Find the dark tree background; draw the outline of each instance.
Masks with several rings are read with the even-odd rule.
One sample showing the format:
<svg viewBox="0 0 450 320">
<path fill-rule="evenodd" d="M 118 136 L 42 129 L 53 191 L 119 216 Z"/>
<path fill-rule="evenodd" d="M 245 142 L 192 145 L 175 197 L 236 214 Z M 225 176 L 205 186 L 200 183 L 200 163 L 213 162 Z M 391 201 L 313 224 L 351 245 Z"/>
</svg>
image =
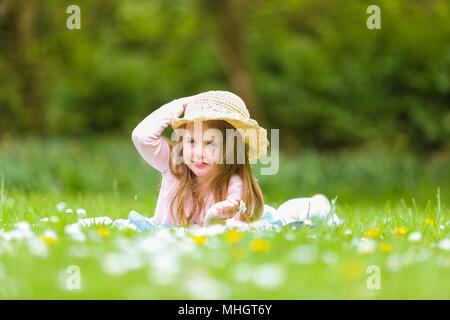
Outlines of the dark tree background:
<svg viewBox="0 0 450 320">
<path fill-rule="evenodd" d="M 247 104 L 252 116 L 266 128 L 280 128 L 280 144 L 287 152 L 297 152 L 301 146 L 312 146 L 326 150 L 371 144 L 392 146 L 425 152 L 448 148 L 450 132 L 450 43 L 449 2 L 445 0 L 345 1 L 307 0 L 302 1 L 174 0 L 99 0 L 95 1 L 1 0 L 0 5 L 0 134 L 13 135 L 72 136 L 106 134 L 130 135 L 134 126 L 150 112 L 172 99 L 214 89 L 230 90 L 241 96 Z M 375 3 L 381 7 L 381 30 L 369 30 L 366 26 L 366 7 Z M 66 29 L 67 8 L 72 3 L 81 7 L 81 30 Z"/>
</svg>

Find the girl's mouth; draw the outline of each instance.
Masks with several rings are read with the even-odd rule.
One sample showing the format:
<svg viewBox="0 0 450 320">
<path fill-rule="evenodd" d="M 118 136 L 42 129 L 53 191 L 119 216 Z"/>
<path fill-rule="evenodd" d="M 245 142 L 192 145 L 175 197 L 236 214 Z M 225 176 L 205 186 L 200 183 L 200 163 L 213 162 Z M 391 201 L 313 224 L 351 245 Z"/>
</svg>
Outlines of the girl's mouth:
<svg viewBox="0 0 450 320">
<path fill-rule="evenodd" d="M 208 164 L 206 163 L 201 163 L 193 162 L 196 167 L 198 168 L 202 168 L 206 166 Z"/>
</svg>

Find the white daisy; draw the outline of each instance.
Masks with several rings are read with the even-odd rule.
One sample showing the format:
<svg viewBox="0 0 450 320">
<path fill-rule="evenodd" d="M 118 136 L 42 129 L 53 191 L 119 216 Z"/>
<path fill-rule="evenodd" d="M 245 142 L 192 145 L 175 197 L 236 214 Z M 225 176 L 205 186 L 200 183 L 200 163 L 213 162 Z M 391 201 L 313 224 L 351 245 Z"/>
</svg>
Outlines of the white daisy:
<svg viewBox="0 0 450 320">
<path fill-rule="evenodd" d="M 30 224 L 26 221 L 21 221 L 19 222 L 14 224 L 14 225 L 17 229 L 23 231 L 27 231 L 31 229 Z"/>
<path fill-rule="evenodd" d="M 368 254 L 374 252 L 376 245 L 375 241 L 371 239 L 367 239 L 363 238 L 359 243 L 358 248 L 358 252 L 364 254 Z"/>
<path fill-rule="evenodd" d="M 116 252 L 112 252 L 107 254 L 101 261 L 102 263 L 102 269 L 107 273 L 111 275 L 120 275 L 125 273 L 129 271 L 138 269 L 142 267 L 143 263 L 139 256 L 134 254 Z"/>
<path fill-rule="evenodd" d="M 58 237 L 55 231 L 54 231 L 50 229 L 46 229 L 48 230 L 44 231 L 43 236 L 49 239 L 57 240 L 58 238 Z"/>
<path fill-rule="evenodd" d="M 31 254 L 43 258 L 47 257 L 48 253 L 48 249 L 46 245 L 43 242 L 36 238 L 32 238 L 27 241 L 27 243 L 28 247 Z"/>
<path fill-rule="evenodd" d="M 439 248 L 446 251 L 450 251 L 450 239 L 446 238 L 446 239 L 441 240 L 438 245 Z"/>
<path fill-rule="evenodd" d="M 77 213 L 79 217 L 86 217 L 86 210 L 81 208 L 80 208 L 76 210 L 76 214 Z"/>
<path fill-rule="evenodd" d="M 230 271 L 231 275 L 231 278 L 235 279 L 236 281 L 243 282 L 247 282 L 252 280 L 253 270 L 254 272 L 253 267 L 249 264 L 245 262 L 241 262 L 234 265 L 232 267 Z"/>
<path fill-rule="evenodd" d="M 69 235 L 73 239 L 80 242 L 85 242 L 86 240 L 86 235 L 82 232 L 81 227 L 82 226 L 78 223 L 73 223 L 75 224 L 66 225 L 65 228 L 65 233 Z"/>
<path fill-rule="evenodd" d="M 321 260 L 327 264 L 336 264 L 338 261 L 338 255 L 332 251 L 329 250 L 329 251 L 324 252 L 321 256 Z"/>
<path fill-rule="evenodd" d="M 14 205 L 15 201 L 13 198 L 6 197 L 5 202 L 6 205 L 10 208 Z"/>
<path fill-rule="evenodd" d="M 386 266 L 389 270 L 394 272 L 398 271 L 402 268 L 401 257 L 399 254 L 391 254 L 386 260 Z"/>
<path fill-rule="evenodd" d="M 450 267 L 450 257 L 448 255 L 442 254 L 438 254 L 436 258 L 436 264 L 441 267 L 443 268 L 447 268 Z"/>
<path fill-rule="evenodd" d="M 185 290 L 195 299 L 210 299 L 214 300 L 219 299 L 227 299 L 231 292 L 229 286 L 225 283 L 212 278 L 208 275 L 201 274 L 201 275 L 190 276 L 185 283 Z"/>
<path fill-rule="evenodd" d="M 431 253 L 429 249 L 425 248 L 421 248 L 416 254 L 415 257 L 415 261 L 418 262 L 423 262 L 430 258 L 431 257 Z"/>
<path fill-rule="evenodd" d="M 294 263 L 301 264 L 309 264 L 313 263 L 317 260 L 318 250 L 316 246 L 312 245 L 300 245 L 295 248 L 291 251 L 290 258 Z"/>
<path fill-rule="evenodd" d="M 33 235 L 30 224 L 26 221 L 22 221 L 15 224 L 13 225 L 17 228 L 15 230 L 11 230 L 11 231 L 6 233 L 9 234 L 4 238 L 8 241 L 12 239 L 19 240 L 19 241 L 25 239 L 31 238 Z"/>
<path fill-rule="evenodd" d="M 221 224 L 214 224 L 214 225 L 203 227 L 192 228 L 191 233 L 192 234 L 196 236 L 213 236 L 224 233 L 226 230 L 226 226 Z"/>
<path fill-rule="evenodd" d="M 199 255 L 197 254 L 201 253 L 197 250 L 198 246 L 195 243 L 192 238 L 185 238 L 181 240 L 176 242 L 176 247 L 178 251 L 181 254 L 186 256 L 190 256 L 198 259 Z"/>
<path fill-rule="evenodd" d="M 145 253 L 146 254 L 152 255 L 169 249 L 169 245 L 166 240 L 160 239 L 150 236 L 147 237 L 143 238 L 137 240 L 135 246 L 137 249 Z"/>
<path fill-rule="evenodd" d="M 58 223 L 59 221 L 59 217 L 57 216 L 52 216 L 50 220 L 51 220 L 52 223 Z"/>
<path fill-rule="evenodd" d="M 58 212 L 62 212 L 65 208 L 66 207 L 66 203 L 65 202 L 61 202 L 59 203 L 58 203 L 56 207 Z"/>
<path fill-rule="evenodd" d="M 152 258 L 150 262 L 151 266 L 149 268 L 147 273 L 147 277 L 150 282 L 154 282 L 163 285 L 167 285 L 174 282 L 175 278 L 180 272 L 180 265 L 179 260 L 174 253 L 169 252 L 157 254 L 156 256 Z"/>
<path fill-rule="evenodd" d="M 296 238 L 295 234 L 290 232 L 289 233 L 285 233 L 284 236 L 285 239 L 289 241 L 294 241 Z"/>
<path fill-rule="evenodd" d="M 68 251 L 70 256 L 80 258 L 84 258 L 88 256 L 89 252 L 89 251 L 88 247 L 84 245 L 75 244 L 70 246 Z"/>
<path fill-rule="evenodd" d="M 286 277 L 282 266 L 276 263 L 266 263 L 256 267 L 253 274 L 253 282 L 261 288 L 268 290 L 274 290 L 279 288 L 284 282 Z"/>
<path fill-rule="evenodd" d="M 422 238 L 422 234 L 419 232 L 414 232 L 409 235 L 408 240 L 414 242 L 420 241 Z"/>
</svg>

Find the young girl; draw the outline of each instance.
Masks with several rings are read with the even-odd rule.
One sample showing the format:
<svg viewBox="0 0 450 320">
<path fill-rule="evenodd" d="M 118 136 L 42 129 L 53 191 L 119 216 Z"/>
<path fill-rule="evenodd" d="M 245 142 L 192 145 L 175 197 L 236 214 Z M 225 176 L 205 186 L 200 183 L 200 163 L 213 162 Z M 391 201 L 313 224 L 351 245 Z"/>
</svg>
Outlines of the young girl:
<svg viewBox="0 0 450 320">
<path fill-rule="evenodd" d="M 252 119 L 242 99 L 229 91 L 209 91 L 189 97 L 174 100 L 164 105 L 150 114 L 133 130 L 132 139 L 138 151 L 145 161 L 161 173 L 162 180 L 153 221 L 168 225 L 186 226 L 192 224 L 209 225 L 219 223 L 224 224 L 229 219 L 249 223 L 260 219 L 264 211 L 270 211 L 271 207 L 264 205 L 263 195 L 256 179 L 253 175 L 250 167 L 249 160 L 257 159 L 266 154 L 268 143 L 266 130 L 260 127 L 256 121 Z M 323 214 L 330 212 L 331 206 L 327 198 L 321 194 L 311 198 L 300 198 L 287 201 L 284 205 L 285 210 L 272 211 L 276 218 L 288 222 L 300 220 L 306 216 L 306 210 Z M 175 130 L 173 141 L 161 136 L 162 132 L 170 123 Z M 184 113 L 184 119 L 179 117 Z"/>
</svg>

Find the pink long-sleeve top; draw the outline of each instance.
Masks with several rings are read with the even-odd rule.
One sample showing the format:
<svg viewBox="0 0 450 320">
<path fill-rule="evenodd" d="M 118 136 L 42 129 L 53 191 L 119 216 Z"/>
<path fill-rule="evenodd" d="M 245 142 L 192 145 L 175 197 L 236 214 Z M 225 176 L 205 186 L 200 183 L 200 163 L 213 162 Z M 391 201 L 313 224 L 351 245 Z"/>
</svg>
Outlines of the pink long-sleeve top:
<svg viewBox="0 0 450 320">
<path fill-rule="evenodd" d="M 177 190 L 177 186 L 179 182 L 171 172 L 169 168 L 169 157 L 170 149 L 169 144 L 161 135 L 164 130 L 171 122 L 171 117 L 175 115 L 180 116 L 184 109 L 182 104 L 179 99 L 164 105 L 147 116 L 132 132 L 132 139 L 138 151 L 145 161 L 162 174 L 162 180 L 154 216 L 156 221 L 169 224 L 175 224 L 169 211 L 171 195 Z M 230 180 L 227 192 L 227 199 L 242 199 L 243 191 L 243 185 L 242 180 L 238 174 L 234 174 Z M 205 206 L 199 216 L 200 218 L 198 222 L 202 224 L 208 210 L 214 203 L 213 193 L 209 193 L 205 200 Z M 184 208 L 187 215 L 192 207 L 192 198 L 188 197 Z M 176 209 L 176 202 L 173 208 Z"/>
</svg>

